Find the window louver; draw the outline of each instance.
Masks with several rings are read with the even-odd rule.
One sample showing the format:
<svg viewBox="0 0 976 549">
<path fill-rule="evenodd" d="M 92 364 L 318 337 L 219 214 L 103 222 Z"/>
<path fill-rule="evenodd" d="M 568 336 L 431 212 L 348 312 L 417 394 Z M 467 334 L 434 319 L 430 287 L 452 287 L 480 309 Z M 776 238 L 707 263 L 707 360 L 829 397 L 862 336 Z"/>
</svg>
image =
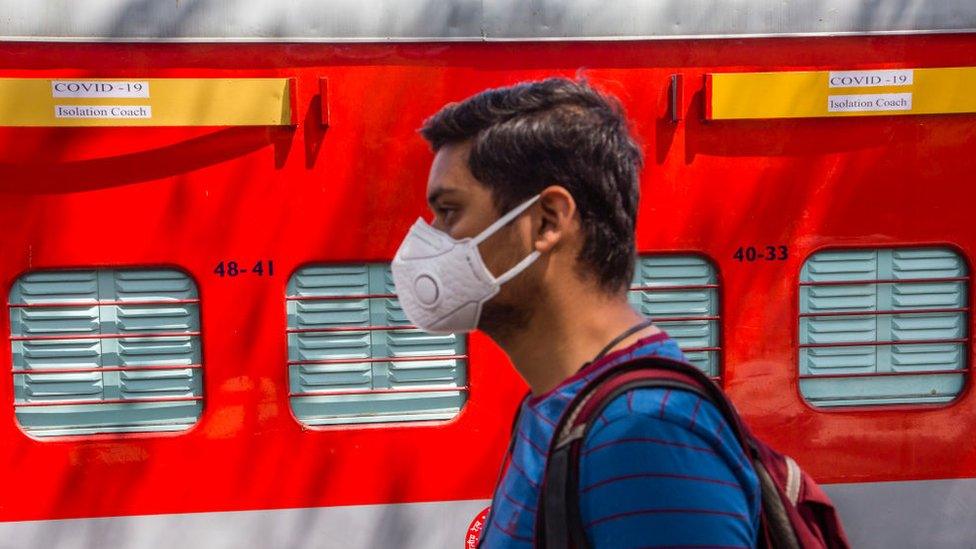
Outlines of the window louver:
<svg viewBox="0 0 976 549">
<path fill-rule="evenodd" d="M 321 265 L 302 268 L 291 277 L 287 291 L 290 396 L 293 410 L 298 420 L 309 425 L 318 425 L 449 419 L 458 414 L 466 399 L 466 340 L 455 335 L 434 335 L 423 332 L 410 325 L 396 299 L 390 270 L 386 264 L 360 264 L 356 265 Z"/>
<path fill-rule="evenodd" d="M 703 258 L 695 255 L 656 255 L 641 257 L 637 261 L 634 280 L 629 296 L 630 303 L 642 314 L 654 320 L 656 325 L 666 331 L 679 344 L 689 361 L 714 379 L 720 376 L 719 356 L 720 352 L 719 326 L 720 326 L 717 276 L 713 265 Z"/>
<path fill-rule="evenodd" d="M 198 293 L 192 279 L 179 271 L 168 269 L 34 271 L 23 276 L 13 286 L 9 298 L 16 417 L 22 428 L 34 436 L 127 432 L 184 430 L 197 421 L 203 406 Z"/>
<path fill-rule="evenodd" d="M 821 407 L 948 402 L 958 395 L 964 383 L 968 345 L 968 274 L 965 262 L 956 252 L 946 248 L 925 248 L 865 250 L 830 250 L 817 253 L 806 262 L 801 273 L 800 290 L 799 347 L 800 389 L 809 403 Z"/>
</svg>

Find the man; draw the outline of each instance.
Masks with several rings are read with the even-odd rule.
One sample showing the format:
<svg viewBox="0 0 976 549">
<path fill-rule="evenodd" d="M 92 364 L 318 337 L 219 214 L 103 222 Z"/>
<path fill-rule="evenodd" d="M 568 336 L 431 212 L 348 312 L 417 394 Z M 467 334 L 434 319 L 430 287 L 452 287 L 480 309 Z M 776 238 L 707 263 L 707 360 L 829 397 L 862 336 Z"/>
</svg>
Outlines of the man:
<svg viewBox="0 0 976 549">
<path fill-rule="evenodd" d="M 436 152 L 426 188 L 434 225 L 418 220 L 405 239 L 393 264 L 394 281 L 406 314 L 422 328 L 440 332 L 482 330 L 502 347 L 533 393 L 522 404 L 511 459 L 495 492 L 481 547 L 530 547 L 534 540 L 540 487 L 554 427 L 569 402 L 591 376 L 635 356 L 654 355 L 684 360 L 675 342 L 630 307 L 626 298 L 635 263 L 635 227 L 642 157 L 617 102 L 582 82 L 557 78 L 486 91 L 444 108 L 427 121 L 420 132 Z M 592 547 L 753 547 L 756 543 L 760 492 L 753 469 L 714 405 L 687 391 L 643 388 L 627 392 L 610 403 L 585 440 L 580 461 L 580 516 Z"/>
</svg>

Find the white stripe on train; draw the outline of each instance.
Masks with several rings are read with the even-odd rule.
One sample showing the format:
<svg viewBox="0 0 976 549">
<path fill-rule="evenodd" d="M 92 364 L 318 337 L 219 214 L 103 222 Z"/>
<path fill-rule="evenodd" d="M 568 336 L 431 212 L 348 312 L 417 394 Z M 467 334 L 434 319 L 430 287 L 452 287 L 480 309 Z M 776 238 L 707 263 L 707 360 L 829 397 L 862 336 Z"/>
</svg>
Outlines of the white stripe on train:
<svg viewBox="0 0 976 549">
<path fill-rule="evenodd" d="M 114 549 L 239 549 L 381 548 L 426 549 L 432 548 L 461 549 L 468 524 L 487 504 L 486 499 L 443 502 L 161 515 L 0 523 L 0 548 L 22 548 L 92 549 L 107 547 Z M 854 547 L 864 549 L 934 547 L 946 549 L 973 549 L 976 538 L 976 522 L 972 519 L 976 504 L 976 479 L 941 480 L 828 485 L 827 491 L 838 506 Z"/>
</svg>

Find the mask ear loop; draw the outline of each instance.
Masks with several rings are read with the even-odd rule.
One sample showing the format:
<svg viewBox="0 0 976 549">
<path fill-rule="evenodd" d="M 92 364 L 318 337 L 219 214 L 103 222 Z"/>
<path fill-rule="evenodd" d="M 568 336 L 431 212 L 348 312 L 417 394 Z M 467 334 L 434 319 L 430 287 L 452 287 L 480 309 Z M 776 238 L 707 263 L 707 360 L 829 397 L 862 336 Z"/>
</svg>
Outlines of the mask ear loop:
<svg viewBox="0 0 976 549">
<path fill-rule="evenodd" d="M 477 246 L 513 220 L 525 211 L 540 199 L 541 195 L 536 195 L 529 199 L 502 216 L 479 234 L 472 239 L 473 244 Z"/>
<path fill-rule="evenodd" d="M 502 216 L 478 235 L 471 240 L 476 249 L 477 246 L 496 232 L 519 216 L 540 199 L 541 195 L 537 194 Z M 497 284 L 501 285 L 507 282 L 519 274 L 531 265 L 541 254 L 536 250 L 531 253 L 513 267 L 500 276 L 495 279 Z"/>
<path fill-rule="evenodd" d="M 500 276 L 496 278 L 496 284 L 501 285 L 507 282 L 519 274 L 531 265 L 536 260 L 540 257 L 541 254 L 538 250 L 534 251 L 513 267 Z"/>
</svg>

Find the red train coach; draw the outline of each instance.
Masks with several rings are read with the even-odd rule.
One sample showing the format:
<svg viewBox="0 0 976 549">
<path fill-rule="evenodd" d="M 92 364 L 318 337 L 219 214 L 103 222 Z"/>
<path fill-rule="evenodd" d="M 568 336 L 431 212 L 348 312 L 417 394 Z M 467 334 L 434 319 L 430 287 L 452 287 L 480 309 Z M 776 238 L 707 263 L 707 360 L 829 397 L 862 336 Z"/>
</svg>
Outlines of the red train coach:
<svg viewBox="0 0 976 549">
<path fill-rule="evenodd" d="M 677 337 L 693 362 L 719 379 L 759 435 L 796 458 L 831 492 L 857 547 L 971 547 L 976 535 L 976 397 L 972 390 L 973 161 L 976 137 L 976 5 L 968 0 L 773 2 L 619 2 L 479 0 L 266 3 L 255 0 L 176 2 L 0 0 L 0 274 L 8 312 L 0 322 L 5 373 L 0 394 L 0 547 L 461 547 L 471 520 L 486 506 L 508 435 L 509 413 L 526 389 L 486 337 L 431 336 L 410 328 L 392 292 L 387 265 L 409 224 L 425 211 L 422 188 L 431 154 L 414 130 L 442 105 L 488 87 L 579 71 L 624 102 L 646 155 L 632 303 Z"/>
</svg>

